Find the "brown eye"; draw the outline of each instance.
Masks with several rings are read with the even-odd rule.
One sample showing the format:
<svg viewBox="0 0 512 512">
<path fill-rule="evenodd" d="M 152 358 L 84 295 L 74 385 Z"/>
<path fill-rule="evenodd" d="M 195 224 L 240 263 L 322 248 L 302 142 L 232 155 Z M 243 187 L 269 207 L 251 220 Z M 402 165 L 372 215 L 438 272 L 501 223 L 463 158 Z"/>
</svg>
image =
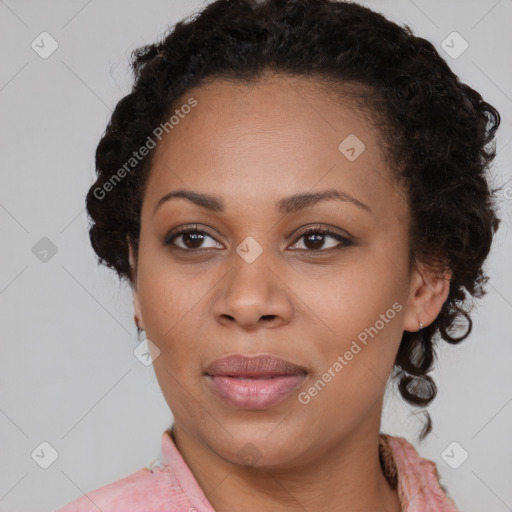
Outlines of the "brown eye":
<svg viewBox="0 0 512 512">
<path fill-rule="evenodd" d="M 176 232 L 172 232 L 166 236 L 164 243 L 166 245 L 171 245 L 181 249 L 191 251 L 218 247 L 219 244 L 207 232 L 194 228 L 187 228 Z M 213 241 L 213 245 L 205 246 L 202 244 L 209 239 Z M 181 243 L 177 243 L 178 240 Z"/>
<path fill-rule="evenodd" d="M 293 250 L 297 250 L 316 253 L 328 252 L 331 250 L 337 250 L 354 244 L 349 238 L 324 228 L 314 227 L 306 230 L 301 233 L 292 247 Z M 186 227 L 179 230 L 172 230 L 165 238 L 164 245 L 185 251 L 191 252 L 214 248 L 221 249 L 223 248 L 222 244 L 218 243 L 209 233 L 196 227 Z M 303 240 L 303 247 L 300 246 L 300 240 Z M 203 245 L 210 240 L 209 245 Z"/>
<path fill-rule="evenodd" d="M 319 228 L 310 228 L 310 229 L 300 234 L 297 240 L 304 240 L 303 247 L 298 246 L 299 242 L 295 242 L 295 250 L 305 250 L 309 252 L 320 252 L 327 251 L 331 249 L 338 249 L 352 245 L 352 241 L 341 235 L 325 229 Z M 325 244 L 329 244 L 326 248 Z"/>
</svg>

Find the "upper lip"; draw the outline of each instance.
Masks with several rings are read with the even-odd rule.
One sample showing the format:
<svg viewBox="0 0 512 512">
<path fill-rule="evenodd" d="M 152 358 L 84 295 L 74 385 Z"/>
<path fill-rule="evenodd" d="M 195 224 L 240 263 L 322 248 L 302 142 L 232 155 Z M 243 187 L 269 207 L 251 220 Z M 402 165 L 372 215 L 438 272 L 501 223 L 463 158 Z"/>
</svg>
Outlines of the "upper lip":
<svg viewBox="0 0 512 512">
<path fill-rule="evenodd" d="M 256 377 L 290 375 L 305 374 L 309 372 L 304 367 L 271 355 L 263 355 L 253 356 L 237 354 L 229 356 L 216 360 L 208 366 L 205 373 L 211 376 L 218 375 L 237 377 Z"/>
</svg>

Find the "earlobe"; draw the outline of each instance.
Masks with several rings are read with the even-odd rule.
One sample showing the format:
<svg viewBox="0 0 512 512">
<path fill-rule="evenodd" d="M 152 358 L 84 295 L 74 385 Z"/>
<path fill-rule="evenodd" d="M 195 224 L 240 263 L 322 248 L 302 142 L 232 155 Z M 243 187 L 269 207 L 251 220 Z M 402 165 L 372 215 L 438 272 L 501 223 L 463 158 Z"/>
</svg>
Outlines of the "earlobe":
<svg viewBox="0 0 512 512">
<path fill-rule="evenodd" d="M 414 269 L 412 274 L 410 292 L 407 305 L 407 309 L 404 320 L 404 330 L 411 332 L 415 332 L 420 330 L 420 323 L 424 327 L 428 326 L 435 320 L 442 308 L 449 294 L 450 286 L 451 272 L 447 271 L 442 272 L 438 270 L 430 269 L 426 267 Z"/>
</svg>

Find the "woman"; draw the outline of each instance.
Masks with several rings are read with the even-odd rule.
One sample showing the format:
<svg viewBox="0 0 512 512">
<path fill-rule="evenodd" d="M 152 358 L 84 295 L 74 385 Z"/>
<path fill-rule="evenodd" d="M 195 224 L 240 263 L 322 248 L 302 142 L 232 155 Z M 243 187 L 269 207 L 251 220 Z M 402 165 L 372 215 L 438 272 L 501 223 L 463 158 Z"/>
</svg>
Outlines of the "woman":
<svg viewBox="0 0 512 512">
<path fill-rule="evenodd" d="M 68 511 L 255 511 L 458 511 L 441 482 L 434 463 L 420 457 L 409 440 L 380 433 L 381 405 L 389 376 L 397 382 L 402 398 L 414 405 L 427 406 L 436 395 L 436 386 L 428 374 L 433 367 L 435 338 L 456 344 L 470 333 L 468 302 L 485 294 L 483 266 L 499 223 L 485 174 L 495 154 L 492 142 L 500 116 L 475 90 L 460 82 L 429 42 L 358 4 L 320 0 L 216 0 L 189 22 L 181 22 L 160 42 L 138 49 L 134 55 L 135 87 L 117 106 L 96 152 L 97 178 L 87 197 L 91 243 L 100 260 L 132 284 L 136 326 L 146 334 L 157 378 L 175 421 L 162 436 L 162 465 L 135 473 L 87 494 L 59 510 Z M 456 333 L 455 325 L 463 317 L 469 324 L 465 334 Z M 421 438 L 432 429 L 429 414 Z"/>
</svg>

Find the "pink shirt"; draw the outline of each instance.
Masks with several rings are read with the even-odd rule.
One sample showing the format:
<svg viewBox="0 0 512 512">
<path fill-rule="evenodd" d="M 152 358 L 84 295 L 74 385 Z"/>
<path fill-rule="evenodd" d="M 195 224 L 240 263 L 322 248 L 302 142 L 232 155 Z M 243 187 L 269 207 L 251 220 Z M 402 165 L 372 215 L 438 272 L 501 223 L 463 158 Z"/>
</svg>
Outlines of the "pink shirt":
<svg viewBox="0 0 512 512">
<path fill-rule="evenodd" d="M 161 436 L 162 464 L 151 468 L 142 468 L 132 474 L 90 492 L 67 504 L 55 512 L 215 512 L 177 448 L 167 429 Z M 414 447 L 404 438 L 380 434 L 379 444 L 381 459 L 386 475 L 392 485 L 397 486 L 402 512 L 460 512 L 439 483 L 439 477 L 435 463 L 427 459 L 421 458 Z"/>
</svg>

